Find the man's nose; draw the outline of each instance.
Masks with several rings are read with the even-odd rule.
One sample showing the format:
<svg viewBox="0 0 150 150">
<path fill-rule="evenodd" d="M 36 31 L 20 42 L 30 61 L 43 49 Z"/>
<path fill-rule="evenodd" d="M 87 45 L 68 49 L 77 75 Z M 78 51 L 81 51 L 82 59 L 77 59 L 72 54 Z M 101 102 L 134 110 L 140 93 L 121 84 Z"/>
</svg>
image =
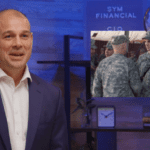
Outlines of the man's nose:
<svg viewBox="0 0 150 150">
<path fill-rule="evenodd" d="M 22 42 L 20 38 L 21 37 L 15 37 L 15 38 L 13 42 L 13 46 L 17 48 L 18 49 L 22 47 Z"/>
</svg>

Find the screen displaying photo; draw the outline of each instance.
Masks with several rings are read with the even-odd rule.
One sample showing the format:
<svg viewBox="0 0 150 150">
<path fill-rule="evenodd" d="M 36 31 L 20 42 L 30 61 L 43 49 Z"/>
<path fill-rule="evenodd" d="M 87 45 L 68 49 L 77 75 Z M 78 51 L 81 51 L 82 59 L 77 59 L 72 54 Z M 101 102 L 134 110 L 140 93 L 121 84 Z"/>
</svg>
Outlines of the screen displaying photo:
<svg viewBox="0 0 150 150">
<path fill-rule="evenodd" d="M 150 80 L 149 76 L 150 72 L 150 64 L 148 60 L 150 60 L 150 46 L 149 42 L 150 36 L 149 32 L 143 31 L 91 31 L 91 88 L 91 93 L 92 97 L 146 97 L 150 96 L 149 84 Z"/>
</svg>

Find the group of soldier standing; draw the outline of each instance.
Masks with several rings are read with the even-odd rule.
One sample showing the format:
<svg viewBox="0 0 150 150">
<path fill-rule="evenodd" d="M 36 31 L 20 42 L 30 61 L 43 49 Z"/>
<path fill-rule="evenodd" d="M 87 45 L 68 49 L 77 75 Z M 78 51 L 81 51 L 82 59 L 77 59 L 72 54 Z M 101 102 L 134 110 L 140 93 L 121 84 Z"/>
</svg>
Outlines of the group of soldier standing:
<svg viewBox="0 0 150 150">
<path fill-rule="evenodd" d="M 101 61 L 100 59 L 95 61 L 96 56 L 95 56 L 93 51 L 96 49 L 95 42 L 93 39 L 91 42 L 91 89 L 92 97 L 150 97 L 150 33 L 148 30 L 142 39 L 145 41 L 145 46 L 147 50 L 147 51 L 140 55 L 138 59 L 136 61 L 135 57 L 127 58 L 126 55 L 128 51 L 128 47 L 129 39 L 126 35 L 112 36 L 111 40 L 107 42 L 105 53 L 105 57 L 104 55 Z"/>
</svg>

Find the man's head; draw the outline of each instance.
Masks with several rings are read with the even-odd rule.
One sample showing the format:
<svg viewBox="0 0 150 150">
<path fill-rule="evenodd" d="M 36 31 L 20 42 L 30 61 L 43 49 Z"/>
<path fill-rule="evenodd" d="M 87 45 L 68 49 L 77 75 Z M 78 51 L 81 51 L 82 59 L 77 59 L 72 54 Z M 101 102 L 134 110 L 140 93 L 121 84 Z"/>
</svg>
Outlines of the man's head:
<svg viewBox="0 0 150 150">
<path fill-rule="evenodd" d="M 107 57 L 111 56 L 114 52 L 113 48 L 110 41 L 109 41 L 106 46 L 105 55 Z"/>
<path fill-rule="evenodd" d="M 142 38 L 145 42 L 145 46 L 148 52 L 150 53 L 150 31 L 147 31 L 143 38 Z"/>
<path fill-rule="evenodd" d="M 30 31 L 30 24 L 27 18 L 20 12 L 16 10 L 10 9 L 9 10 L 5 10 L 0 12 L 0 68 L 4 69 L 2 70 L 15 69 L 21 69 L 25 68 L 26 64 L 30 58 L 32 51 L 33 36 L 31 32 Z M 22 56 L 17 56 L 17 55 L 21 55 Z"/>
<path fill-rule="evenodd" d="M 129 39 L 124 35 L 120 35 L 118 36 L 113 36 L 111 40 L 111 43 L 114 50 L 114 53 L 117 53 L 125 55 L 127 52 L 127 42 L 129 42 Z"/>
</svg>

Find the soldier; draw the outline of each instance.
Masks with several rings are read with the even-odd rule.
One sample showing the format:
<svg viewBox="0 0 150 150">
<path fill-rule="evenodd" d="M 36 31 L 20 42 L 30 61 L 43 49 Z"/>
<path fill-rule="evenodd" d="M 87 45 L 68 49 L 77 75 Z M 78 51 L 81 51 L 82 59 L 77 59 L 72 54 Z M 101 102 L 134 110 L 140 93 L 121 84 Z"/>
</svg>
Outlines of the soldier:
<svg viewBox="0 0 150 150">
<path fill-rule="evenodd" d="M 111 42 L 109 41 L 106 46 L 105 55 L 107 57 L 111 56 L 114 52 Z"/>
<path fill-rule="evenodd" d="M 101 62 L 105 57 L 106 59 L 105 52 L 104 48 L 101 48 L 101 55 L 99 57 L 99 62 Z"/>
<path fill-rule="evenodd" d="M 139 75 L 138 69 L 133 61 L 124 56 L 127 52 L 127 43 L 129 40 L 125 35 L 121 35 L 119 36 L 113 36 L 111 40 L 111 44 L 112 44 L 114 50 L 114 54 L 109 57 L 106 58 L 100 62 L 96 70 L 94 79 L 93 83 L 92 94 L 93 97 L 131 97 L 140 96 L 141 89 L 142 87 Z"/>
<path fill-rule="evenodd" d="M 145 46 L 147 50 L 147 52 L 139 56 L 137 63 L 137 67 L 138 65 L 141 80 L 143 80 L 144 77 L 147 71 L 149 70 L 150 66 L 150 31 L 148 31 L 142 39 L 145 39 Z"/>
<path fill-rule="evenodd" d="M 143 79 L 142 85 L 143 89 L 142 87 L 141 97 L 150 97 L 150 68 L 146 73 Z"/>
<path fill-rule="evenodd" d="M 132 59 L 135 63 L 137 60 L 137 59 L 134 51 L 131 51 L 130 54 L 131 57 L 128 58 Z"/>
<path fill-rule="evenodd" d="M 138 60 L 137 64 L 139 68 L 141 79 L 143 80 L 142 85 L 143 87 L 141 95 L 143 97 L 150 97 L 150 31 L 148 31 L 144 37 L 141 39 L 145 39 L 145 46 L 147 50 L 147 52 L 141 55 L 140 56 Z"/>
<path fill-rule="evenodd" d="M 95 44 L 95 40 L 91 39 L 91 90 L 92 88 L 94 76 L 95 71 L 98 64 L 98 55 L 96 55 L 95 49 L 97 49 L 97 46 Z"/>
</svg>

